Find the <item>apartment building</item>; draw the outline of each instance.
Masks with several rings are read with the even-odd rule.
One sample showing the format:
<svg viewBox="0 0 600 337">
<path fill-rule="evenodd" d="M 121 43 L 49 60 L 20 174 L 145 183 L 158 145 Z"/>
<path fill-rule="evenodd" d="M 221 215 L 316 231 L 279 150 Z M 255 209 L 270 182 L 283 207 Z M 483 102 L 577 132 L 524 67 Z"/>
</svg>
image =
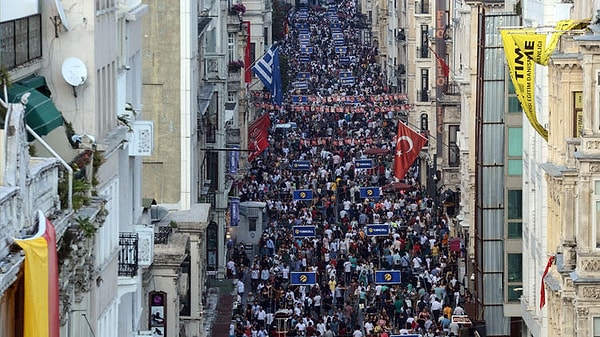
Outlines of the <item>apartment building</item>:
<svg viewBox="0 0 600 337">
<path fill-rule="evenodd" d="M 541 146 L 534 143 L 529 147 L 529 184 L 541 185 L 536 180 L 540 171 L 546 181 L 546 189 L 531 188 L 524 204 L 532 212 L 542 212 L 541 216 L 532 217 L 523 225 L 524 287 L 521 305 L 528 335 L 534 336 L 592 336 L 599 333 L 600 311 L 596 304 L 599 281 L 597 263 L 598 251 L 598 182 L 597 162 L 598 124 L 598 64 L 597 60 L 599 41 L 598 13 L 600 2 L 556 2 L 542 5 L 536 2 L 528 1 L 523 3 L 524 16 L 531 25 L 538 24 L 548 34 L 560 34 L 560 39 L 549 61 L 535 79 L 547 81 L 546 94 L 541 93 L 542 111 L 541 121 L 547 121 L 548 141 Z M 555 24 L 561 20 L 585 20 L 581 25 L 561 29 Z M 539 153 L 540 146 L 544 151 Z"/>
<path fill-rule="evenodd" d="M 474 296 L 475 302 L 467 305 L 471 318 L 480 324 L 488 336 L 511 336 L 520 335 L 522 330 L 520 300 L 523 288 L 522 225 L 525 213 L 523 201 L 523 114 L 510 79 L 500 35 L 500 28 L 519 26 L 522 22 L 513 1 L 453 1 L 451 23 L 454 43 L 452 53 L 452 77 L 460 89 L 460 130 L 456 139 L 460 154 L 461 195 L 460 200 L 459 225 L 468 231 L 468 244 L 469 260 L 466 266 L 468 276 L 465 280 Z"/>
<path fill-rule="evenodd" d="M 53 1 L 41 0 L 23 2 L 2 1 L 0 21 L 3 30 L 1 62 L 5 78 L 9 78 L 8 99 L 14 111 L 23 110 L 25 125 L 11 118 L 5 121 L 5 135 L 9 138 L 2 150 L 3 171 L 3 189 L 10 191 L 2 197 L 3 233 L 1 256 L 5 264 L 1 275 L 3 336 L 21 335 L 23 319 L 20 311 L 25 303 L 22 293 L 23 279 L 23 259 L 9 238 L 25 238 L 36 231 L 35 212 L 39 210 L 56 226 L 60 309 L 57 322 L 62 336 L 81 335 L 108 336 L 137 334 L 142 316 L 141 270 L 151 264 L 152 229 L 144 225 L 141 192 L 141 157 L 152 152 L 152 123 L 142 120 L 141 87 L 141 20 L 148 8 L 139 1 Z"/>
</svg>

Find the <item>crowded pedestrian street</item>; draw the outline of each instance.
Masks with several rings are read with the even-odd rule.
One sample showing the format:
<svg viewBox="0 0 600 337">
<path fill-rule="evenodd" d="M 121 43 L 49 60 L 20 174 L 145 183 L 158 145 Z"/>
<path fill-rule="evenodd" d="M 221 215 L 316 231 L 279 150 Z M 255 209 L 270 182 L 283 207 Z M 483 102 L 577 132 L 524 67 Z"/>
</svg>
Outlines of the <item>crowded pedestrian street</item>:
<svg viewBox="0 0 600 337">
<path fill-rule="evenodd" d="M 289 87 L 284 90 L 281 105 L 266 91 L 254 91 L 253 103 L 263 127 L 269 125 L 268 132 L 258 153 L 249 157 L 249 168 L 238 185 L 240 201 L 259 201 L 265 203 L 263 231 L 258 246 L 250 250 L 241 242 L 229 242 L 227 272 L 236 294 L 229 336 L 320 336 L 385 337 L 395 335 L 458 336 L 461 328 L 469 323 L 467 308 L 472 299 L 464 273 L 465 248 L 439 195 L 429 195 L 433 189 L 427 187 L 419 151 L 429 141 L 427 132 L 407 123 L 410 104 L 404 95 L 391 90 L 378 62 L 378 48 L 361 32 L 367 19 L 358 13 L 355 0 L 340 0 L 323 6 L 293 8 L 287 16 L 286 37 L 276 45 L 280 58 L 288 61 Z"/>
</svg>

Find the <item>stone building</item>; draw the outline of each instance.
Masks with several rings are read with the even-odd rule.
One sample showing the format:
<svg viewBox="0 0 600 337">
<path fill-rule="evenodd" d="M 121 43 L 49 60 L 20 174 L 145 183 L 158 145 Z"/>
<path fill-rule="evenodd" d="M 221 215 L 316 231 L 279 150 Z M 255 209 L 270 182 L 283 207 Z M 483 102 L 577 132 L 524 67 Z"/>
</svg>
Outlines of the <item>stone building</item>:
<svg viewBox="0 0 600 337">
<path fill-rule="evenodd" d="M 23 102 L 26 129 L 16 120 L 5 120 L 6 136 L 12 139 L 2 147 L 2 189 L 9 192 L 2 197 L 3 237 L 0 254 L 6 263 L 0 276 L 2 308 L 15 310 L 2 310 L 2 336 L 20 335 L 22 319 L 17 310 L 22 310 L 22 258 L 8 238 L 28 236 L 35 231 L 32 212 L 39 209 L 53 222 L 57 230 L 57 248 L 59 268 L 60 333 L 65 336 L 78 335 L 112 336 L 137 334 L 142 313 L 141 270 L 151 264 L 152 230 L 144 220 L 141 193 L 141 157 L 152 152 L 152 123 L 142 120 L 141 87 L 141 20 L 148 8 L 139 1 L 61 1 L 40 0 L 23 2 L 1 1 L 0 23 L 3 29 L 1 62 L 3 69 L 3 79 L 9 78 L 8 99 L 11 103 Z"/>
</svg>

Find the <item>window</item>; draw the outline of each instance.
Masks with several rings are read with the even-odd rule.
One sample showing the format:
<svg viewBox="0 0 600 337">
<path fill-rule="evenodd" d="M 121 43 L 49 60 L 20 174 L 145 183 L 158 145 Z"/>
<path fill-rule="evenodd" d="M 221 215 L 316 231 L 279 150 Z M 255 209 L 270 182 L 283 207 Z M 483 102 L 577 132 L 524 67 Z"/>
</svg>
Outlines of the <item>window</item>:
<svg viewBox="0 0 600 337">
<path fill-rule="evenodd" d="M 248 221 L 249 231 L 254 231 L 254 233 L 257 229 L 257 219 L 255 218 L 249 218 Z"/>
<path fill-rule="evenodd" d="M 507 139 L 508 139 L 508 155 L 507 172 L 509 176 L 522 176 L 522 155 L 523 151 L 522 138 L 522 128 L 518 127 L 509 127 Z"/>
<path fill-rule="evenodd" d="M 507 228 L 507 238 L 510 239 L 521 239 L 522 237 L 522 222 L 509 222 Z"/>
<path fill-rule="evenodd" d="M 426 113 L 422 113 L 424 114 L 421 114 L 420 123 L 421 123 L 420 127 L 421 131 L 425 131 L 428 130 L 428 116 Z"/>
<path fill-rule="evenodd" d="M 574 112 L 573 117 L 574 117 L 573 126 L 573 137 L 577 137 L 581 136 L 581 132 L 583 128 L 583 94 L 580 90 L 579 92 L 573 92 L 574 107 L 573 112 Z"/>
<path fill-rule="evenodd" d="M 238 96 L 237 92 L 235 91 L 228 91 L 227 98 L 227 102 L 237 102 Z"/>
<path fill-rule="evenodd" d="M 228 43 L 227 48 L 228 58 L 228 62 L 237 61 L 236 48 L 236 34 L 232 33 L 228 33 Z"/>
<path fill-rule="evenodd" d="M 508 105 L 508 113 L 521 113 L 522 111 L 521 105 L 516 95 L 514 86 L 512 82 L 513 81 L 509 79 L 505 81 L 508 85 L 508 93 L 507 98 L 508 102 L 507 107 Z"/>
<path fill-rule="evenodd" d="M 0 56 L 0 64 L 10 70 L 42 57 L 42 43 L 41 20 L 41 16 L 38 14 L 27 17 L 21 18 L 16 20 L 8 21 L 0 23 L 0 49 L 2 52 Z"/>
<path fill-rule="evenodd" d="M 420 58 L 428 58 L 429 56 L 429 46 L 428 42 L 429 34 L 429 29 L 428 25 L 421 25 L 421 41 L 420 54 L 419 52 Z"/>
<path fill-rule="evenodd" d="M 218 188 L 219 170 L 219 157 L 217 152 L 209 151 L 206 155 L 206 179 L 210 181 L 209 190 L 214 191 Z"/>
<path fill-rule="evenodd" d="M 418 101 L 421 102 L 425 102 L 429 101 L 428 93 L 429 87 L 429 70 L 425 68 L 421 70 L 421 89 L 418 94 Z"/>
<path fill-rule="evenodd" d="M 508 285 L 507 288 L 508 292 L 507 297 L 508 302 L 516 302 L 520 301 L 520 298 L 522 294 L 522 290 L 523 290 L 522 284 L 516 284 L 514 285 Z"/>
<path fill-rule="evenodd" d="M 256 43 L 252 42 L 251 41 L 250 48 L 250 64 L 253 64 L 256 59 Z"/>
<path fill-rule="evenodd" d="M 522 190 L 508 190 L 507 196 L 508 200 L 508 210 L 507 208 L 508 219 L 522 219 Z"/>
<path fill-rule="evenodd" d="M 595 229 L 596 233 L 595 234 L 596 248 L 600 248 L 600 180 L 596 180 L 594 183 L 594 192 L 592 196 L 592 200 L 595 205 L 593 208 L 595 209 L 594 217 Z"/>
<path fill-rule="evenodd" d="M 593 317 L 593 337 L 600 337 L 600 317 Z"/>
<path fill-rule="evenodd" d="M 455 167 L 459 166 L 460 162 L 459 149 L 457 143 L 457 134 L 460 130 L 460 125 L 450 125 L 448 133 L 448 166 Z"/>
<path fill-rule="evenodd" d="M 510 253 L 507 255 L 508 275 L 508 282 L 522 282 L 522 254 L 518 253 Z"/>
<path fill-rule="evenodd" d="M 268 50 L 269 46 L 269 29 L 268 27 L 264 27 L 263 32 L 263 43 L 265 52 Z"/>
</svg>

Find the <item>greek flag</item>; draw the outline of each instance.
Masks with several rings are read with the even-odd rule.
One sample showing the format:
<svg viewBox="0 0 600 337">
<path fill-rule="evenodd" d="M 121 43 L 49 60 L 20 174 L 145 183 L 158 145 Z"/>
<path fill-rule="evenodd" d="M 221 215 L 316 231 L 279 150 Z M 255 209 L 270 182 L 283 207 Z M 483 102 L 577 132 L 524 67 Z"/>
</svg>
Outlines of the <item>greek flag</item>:
<svg viewBox="0 0 600 337">
<path fill-rule="evenodd" d="M 252 68 L 253 71 L 262 82 L 264 85 L 270 92 L 274 103 L 281 106 L 283 97 L 282 84 L 279 61 L 279 52 L 277 46 L 271 46 L 267 52 L 258 60 Z"/>
</svg>

